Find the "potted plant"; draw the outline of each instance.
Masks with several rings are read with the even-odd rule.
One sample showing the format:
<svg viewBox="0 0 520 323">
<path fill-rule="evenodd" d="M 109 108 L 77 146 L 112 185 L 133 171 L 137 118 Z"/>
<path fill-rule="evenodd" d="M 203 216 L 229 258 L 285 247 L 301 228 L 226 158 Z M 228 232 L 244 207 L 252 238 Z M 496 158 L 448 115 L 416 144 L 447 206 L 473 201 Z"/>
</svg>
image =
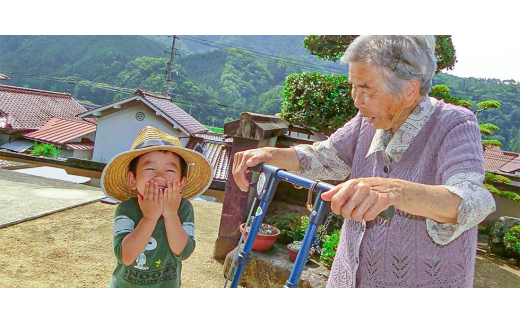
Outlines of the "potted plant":
<svg viewBox="0 0 520 323">
<path fill-rule="evenodd" d="M 280 230 L 274 226 L 264 223 L 262 223 L 258 232 L 255 240 L 252 249 L 258 251 L 267 251 L 271 249 L 280 234 Z M 244 235 L 244 242 L 247 237 L 250 227 L 248 226 Z M 240 230 L 241 234 L 244 231 L 245 223 L 240 224 Z"/>
<path fill-rule="evenodd" d="M 294 262 L 296 260 L 297 256 L 302 244 L 302 241 L 293 241 L 293 242 L 287 245 L 287 247 L 289 254 L 289 259 Z"/>
</svg>

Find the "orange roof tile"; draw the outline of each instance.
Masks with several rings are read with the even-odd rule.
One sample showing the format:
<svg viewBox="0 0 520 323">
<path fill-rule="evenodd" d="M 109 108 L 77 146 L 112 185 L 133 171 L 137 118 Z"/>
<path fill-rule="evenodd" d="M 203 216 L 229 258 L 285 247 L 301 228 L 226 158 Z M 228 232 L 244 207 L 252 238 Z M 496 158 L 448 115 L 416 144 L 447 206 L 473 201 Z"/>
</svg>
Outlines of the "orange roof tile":
<svg viewBox="0 0 520 323">
<path fill-rule="evenodd" d="M 520 172 L 520 156 L 517 156 L 505 164 L 500 167 L 499 170 L 505 173 L 511 173 Z"/>
<path fill-rule="evenodd" d="M 513 159 L 519 156 L 519 154 L 512 152 L 502 151 L 500 147 L 493 146 L 494 147 L 485 148 L 483 154 L 484 158 L 485 170 L 493 172 L 502 172 L 501 167 L 508 163 Z"/>
<path fill-rule="evenodd" d="M 88 111 L 74 100 L 70 94 L 17 87 L 4 85 L 0 84 L 0 110 L 6 117 L 5 127 L 13 129 L 24 130 L 37 130 L 48 121 L 54 117 L 64 118 L 70 120 L 83 121 L 76 115 Z M 89 119 L 87 120 L 95 123 L 95 119 Z"/>
<path fill-rule="evenodd" d="M 96 131 L 96 126 L 95 124 L 79 121 L 75 121 L 58 118 L 52 118 L 38 130 L 24 134 L 23 137 L 30 139 L 60 144 L 64 144 L 74 139 Z"/>
</svg>

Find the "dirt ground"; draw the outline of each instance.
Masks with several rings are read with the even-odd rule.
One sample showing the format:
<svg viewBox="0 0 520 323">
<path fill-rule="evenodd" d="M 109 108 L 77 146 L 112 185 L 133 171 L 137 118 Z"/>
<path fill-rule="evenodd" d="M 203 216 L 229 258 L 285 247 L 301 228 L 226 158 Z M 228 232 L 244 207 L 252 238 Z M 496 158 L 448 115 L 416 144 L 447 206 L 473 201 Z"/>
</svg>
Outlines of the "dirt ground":
<svg viewBox="0 0 520 323">
<path fill-rule="evenodd" d="M 41 218 L 0 229 L 0 288 L 17 287 L 31 288 L 36 287 L 70 288 L 75 287 L 102 288 L 107 287 L 115 262 L 112 250 L 112 216 L 115 205 L 96 202 L 52 214 Z M 217 237 L 222 204 L 200 201 L 192 201 L 195 208 L 196 234 L 197 243 L 194 253 L 183 264 L 182 287 L 187 288 L 203 287 L 210 288 L 221 288 L 224 284 L 222 265 L 212 258 L 214 243 Z M 477 254 L 475 281 L 475 287 L 520 287 L 520 268 L 516 267 L 514 261 L 491 254 L 487 248 L 486 237 L 482 235 Z"/>
</svg>

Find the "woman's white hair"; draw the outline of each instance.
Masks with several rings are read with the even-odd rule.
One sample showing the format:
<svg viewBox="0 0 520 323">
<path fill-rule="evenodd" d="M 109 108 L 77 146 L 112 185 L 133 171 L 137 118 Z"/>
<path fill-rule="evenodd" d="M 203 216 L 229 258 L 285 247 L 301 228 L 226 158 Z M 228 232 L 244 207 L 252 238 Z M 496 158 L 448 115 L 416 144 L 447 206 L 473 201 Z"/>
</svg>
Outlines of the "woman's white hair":
<svg viewBox="0 0 520 323">
<path fill-rule="evenodd" d="M 432 84 L 432 79 L 435 73 L 437 67 L 435 55 L 435 40 L 434 36 L 428 35 L 392 35 L 388 36 L 382 35 L 364 35 L 358 37 L 351 43 L 342 57 L 340 62 L 347 63 L 363 62 L 378 68 L 383 78 L 383 83 L 387 90 L 395 96 L 398 96 L 403 92 L 406 81 L 414 79 L 420 81 L 420 94 L 425 95 L 430 92 Z"/>
</svg>

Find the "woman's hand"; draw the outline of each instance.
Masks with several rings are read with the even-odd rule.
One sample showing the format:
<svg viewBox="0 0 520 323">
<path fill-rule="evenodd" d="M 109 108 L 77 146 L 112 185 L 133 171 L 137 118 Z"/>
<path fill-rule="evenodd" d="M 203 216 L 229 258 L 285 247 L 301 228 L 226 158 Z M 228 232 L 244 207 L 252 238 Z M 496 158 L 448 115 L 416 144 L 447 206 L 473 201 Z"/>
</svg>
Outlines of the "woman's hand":
<svg viewBox="0 0 520 323">
<path fill-rule="evenodd" d="M 234 155 L 234 159 L 232 171 L 236 185 L 244 192 L 247 192 L 249 188 L 249 182 L 246 177 L 247 169 L 255 166 L 261 163 L 268 162 L 272 159 L 272 148 L 257 148 L 259 149 L 254 149 L 238 152 Z"/>
<path fill-rule="evenodd" d="M 164 207 L 163 216 L 166 218 L 172 216 L 178 216 L 178 212 L 182 196 L 181 189 L 181 184 L 175 180 L 167 182 L 167 187 L 164 191 Z"/>
<path fill-rule="evenodd" d="M 163 213 L 164 205 L 163 203 L 164 195 L 163 191 L 159 189 L 158 183 L 152 180 L 145 184 L 144 195 L 138 194 L 138 202 L 144 218 L 151 220 L 157 221 Z"/>
<path fill-rule="evenodd" d="M 320 195 L 324 201 L 331 201 L 331 209 L 335 214 L 343 216 L 345 219 L 359 221 L 363 220 L 368 221 L 375 219 L 378 215 L 389 207 L 398 203 L 400 198 L 401 186 L 400 180 L 374 177 L 372 178 L 356 178 L 340 184 L 328 191 Z"/>
</svg>

